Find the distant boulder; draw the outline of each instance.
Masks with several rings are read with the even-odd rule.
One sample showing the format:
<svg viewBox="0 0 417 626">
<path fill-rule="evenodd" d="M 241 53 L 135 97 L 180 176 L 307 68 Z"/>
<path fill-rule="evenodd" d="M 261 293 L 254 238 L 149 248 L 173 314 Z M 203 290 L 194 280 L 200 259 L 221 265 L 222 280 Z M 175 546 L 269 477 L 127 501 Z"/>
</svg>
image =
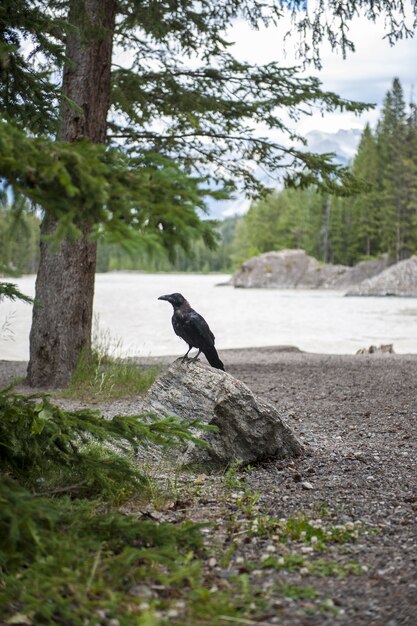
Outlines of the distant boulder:
<svg viewBox="0 0 417 626">
<path fill-rule="evenodd" d="M 393 344 L 382 344 L 379 346 L 372 345 L 367 348 L 363 348 L 359 349 L 356 353 L 357 355 L 362 354 L 394 354 L 394 349 Z"/>
<path fill-rule="evenodd" d="M 348 268 L 348 271 L 335 282 L 334 287 L 336 289 L 346 289 L 357 285 L 363 281 L 372 278 L 388 268 L 389 264 L 388 254 L 382 254 L 379 258 L 366 261 L 361 261 L 354 266 Z"/>
<path fill-rule="evenodd" d="M 348 296 L 408 296 L 417 297 L 417 256 L 413 256 L 386 269 L 376 276 L 365 280 L 356 286 L 351 288 L 346 294 Z"/>
<path fill-rule="evenodd" d="M 268 252 L 252 258 L 242 264 L 239 270 L 232 276 L 231 283 L 234 287 L 241 288 L 317 288 L 326 287 L 332 284 L 350 268 L 342 266 L 324 265 L 312 257 L 307 255 L 304 250 L 282 250 Z"/>
<path fill-rule="evenodd" d="M 286 458 L 301 455 L 302 447 L 283 420 L 283 415 L 279 413 L 275 407 L 255 396 L 246 385 L 229 374 L 201 363 L 178 359 L 156 379 L 148 393 L 142 410 L 161 416 L 174 415 L 191 421 L 197 418 L 205 424 L 217 426 L 217 432 L 199 432 L 195 433 L 207 444 L 204 448 L 191 442 L 181 454 L 178 461 L 183 465 L 200 467 L 206 471 L 224 468 L 236 461 L 243 465 L 271 458 Z"/>
<path fill-rule="evenodd" d="M 291 250 L 285 250 L 268 252 L 252 258 L 245 262 L 232 277 L 230 283 L 237 288 L 281 288 L 328 289 L 343 290 L 377 274 L 386 268 L 388 264 L 387 254 L 376 260 L 362 262 L 353 267 L 320 263 L 317 259 L 306 254 L 305 250 Z"/>
</svg>

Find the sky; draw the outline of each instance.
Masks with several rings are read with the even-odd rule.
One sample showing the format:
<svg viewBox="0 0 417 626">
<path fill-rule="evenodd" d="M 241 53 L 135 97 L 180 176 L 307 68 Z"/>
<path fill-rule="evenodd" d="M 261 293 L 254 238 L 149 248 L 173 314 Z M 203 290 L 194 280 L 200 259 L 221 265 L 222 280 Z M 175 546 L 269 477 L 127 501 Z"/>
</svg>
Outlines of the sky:
<svg viewBox="0 0 417 626">
<path fill-rule="evenodd" d="M 359 117 L 349 113 L 341 113 L 327 114 L 323 117 L 318 113 L 310 117 L 303 117 L 297 129 L 303 134 L 313 130 L 320 130 L 326 132 L 336 132 L 340 129 L 363 128 L 367 120 L 374 126 L 379 116 L 382 103 L 387 90 L 391 87 L 393 78 L 398 76 L 403 87 L 406 101 L 409 101 L 414 88 L 414 100 L 417 100 L 417 37 L 400 40 L 392 47 L 384 36 L 384 25 L 382 19 L 376 25 L 364 18 L 357 18 L 351 23 L 350 32 L 357 51 L 348 53 L 347 58 L 343 59 L 342 54 L 330 51 L 330 46 L 322 47 L 321 54 L 323 68 L 320 72 L 310 66 L 304 74 L 318 76 L 326 90 L 333 91 L 346 98 L 378 104 L 378 108 Z M 282 46 L 283 33 L 287 26 L 274 28 L 263 28 L 257 31 L 253 30 L 245 23 L 239 21 L 229 33 L 229 38 L 236 43 L 232 50 L 238 57 L 256 63 L 266 63 L 272 61 L 282 61 L 282 65 L 289 66 L 296 62 L 295 56 L 289 53 L 295 49 L 295 38 L 286 42 L 286 56 Z"/>
<path fill-rule="evenodd" d="M 339 112 L 322 114 L 318 111 L 309 116 L 302 116 L 295 129 L 304 136 L 313 131 L 333 134 L 341 130 L 363 129 L 368 122 L 374 129 L 380 116 L 384 98 L 395 77 L 399 78 L 403 88 L 406 102 L 417 101 L 417 34 L 412 38 L 399 40 L 393 47 L 384 36 L 384 23 L 382 19 L 375 24 L 364 17 L 358 17 L 351 22 L 350 35 L 355 45 L 355 52 L 348 52 L 345 60 L 340 52 L 333 52 L 328 45 L 321 48 L 322 69 L 318 71 L 312 65 L 300 74 L 307 76 L 314 75 L 320 79 L 324 90 L 332 91 L 345 98 L 375 104 L 375 108 L 367 111 L 359 116 L 349 112 Z M 235 42 L 230 51 L 238 58 L 253 63 L 263 64 L 274 61 L 281 62 L 284 67 L 298 65 L 295 54 L 296 38 L 287 38 L 284 51 L 282 41 L 289 28 L 289 22 L 283 22 L 276 27 L 262 28 L 256 31 L 242 21 L 235 24 L 228 34 L 228 40 Z M 240 197 L 210 208 L 216 217 L 225 217 L 246 212 L 250 205 L 250 200 Z M 354 151 L 360 135 L 357 131 L 350 144 L 350 149 Z M 314 151 L 317 147 L 308 145 Z"/>
</svg>

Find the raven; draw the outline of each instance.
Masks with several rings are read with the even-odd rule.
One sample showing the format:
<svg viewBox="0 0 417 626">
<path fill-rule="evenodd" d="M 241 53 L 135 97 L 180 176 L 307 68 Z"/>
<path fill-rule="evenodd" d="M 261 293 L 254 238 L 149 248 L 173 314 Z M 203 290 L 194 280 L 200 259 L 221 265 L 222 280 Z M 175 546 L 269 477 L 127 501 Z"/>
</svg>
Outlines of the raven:
<svg viewBox="0 0 417 626">
<path fill-rule="evenodd" d="M 224 366 L 219 357 L 215 347 L 215 338 L 207 323 L 202 316 L 192 309 L 186 299 L 179 293 L 160 296 L 157 300 L 166 300 L 172 304 L 174 311 L 172 318 L 173 331 L 188 344 L 189 348 L 183 358 L 186 359 L 188 354 L 193 347 L 197 348 L 198 352 L 196 356 L 193 360 L 197 359 L 201 352 L 203 352 L 211 366 L 224 371 Z"/>
</svg>

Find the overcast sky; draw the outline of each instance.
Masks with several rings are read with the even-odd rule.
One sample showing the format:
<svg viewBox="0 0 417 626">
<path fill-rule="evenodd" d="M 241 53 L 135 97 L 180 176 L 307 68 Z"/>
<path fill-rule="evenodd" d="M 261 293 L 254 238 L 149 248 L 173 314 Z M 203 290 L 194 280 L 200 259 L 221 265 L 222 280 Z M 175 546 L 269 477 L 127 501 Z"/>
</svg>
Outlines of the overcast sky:
<svg viewBox="0 0 417 626">
<path fill-rule="evenodd" d="M 297 124 L 296 129 L 302 135 L 315 130 L 334 134 L 341 129 L 363 129 L 367 121 L 374 127 L 380 115 L 382 105 L 386 92 L 391 88 L 394 77 L 398 77 L 403 87 L 406 102 L 417 100 L 417 37 L 400 40 L 392 47 L 384 37 L 384 25 L 382 20 L 376 25 L 366 19 L 358 18 L 351 22 L 350 33 L 356 49 L 348 54 L 345 60 L 340 53 L 331 52 L 330 45 L 321 49 L 322 70 L 319 72 L 311 65 L 303 75 L 317 75 L 323 83 L 323 89 L 335 92 L 344 98 L 377 104 L 376 108 L 357 116 L 352 113 L 325 113 L 323 117 L 319 112 L 310 116 L 303 116 Z M 257 31 L 249 28 L 246 23 L 238 22 L 228 34 L 228 40 L 236 42 L 231 52 L 242 60 L 262 64 L 277 60 L 284 66 L 291 66 L 299 64 L 295 58 L 296 40 L 286 42 L 284 54 L 282 40 L 288 29 L 288 23 L 282 23 L 276 28 L 264 28 Z M 215 212 L 224 217 L 245 212 L 249 207 L 250 201 L 241 197 L 233 201 L 219 203 Z"/>
<path fill-rule="evenodd" d="M 357 18 L 351 24 L 350 32 L 356 48 L 355 53 L 349 53 L 345 60 L 340 53 L 331 52 L 330 47 L 322 48 L 322 59 L 323 69 L 319 72 L 311 66 L 305 74 L 319 76 L 325 89 L 336 92 L 341 96 L 351 99 L 376 103 L 379 109 L 364 114 L 359 118 L 350 113 L 317 115 L 302 118 L 297 129 L 302 133 L 317 130 L 335 133 L 338 129 L 363 128 L 367 120 L 374 126 L 379 115 L 381 105 L 387 90 L 391 87 L 393 78 L 398 76 L 404 89 L 405 99 L 409 101 L 414 87 L 414 100 L 417 100 L 417 38 L 399 40 L 393 47 L 383 37 L 384 33 L 383 22 L 375 24 L 366 19 Z M 287 56 L 284 55 L 282 46 L 283 28 L 270 28 L 257 31 L 251 30 L 245 23 L 237 23 L 228 36 L 236 43 L 232 51 L 243 59 L 256 63 L 266 63 L 272 61 L 281 61 L 283 66 L 290 66 L 296 62 L 294 56 L 289 53 L 295 49 L 295 41 L 286 43 Z"/>
</svg>

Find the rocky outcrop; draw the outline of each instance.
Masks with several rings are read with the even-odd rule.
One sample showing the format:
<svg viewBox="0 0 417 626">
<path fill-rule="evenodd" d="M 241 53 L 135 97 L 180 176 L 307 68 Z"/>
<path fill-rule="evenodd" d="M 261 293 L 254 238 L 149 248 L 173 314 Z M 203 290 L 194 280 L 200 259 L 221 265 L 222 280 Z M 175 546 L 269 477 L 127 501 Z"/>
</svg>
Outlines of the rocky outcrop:
<svg viewBox="0 0 417 626">
<path fill-rule="evenodd" d="M 417 256 L 413 256 L 386 269 L 376 276 L 363 281 L 358 285 L 350 289 L 346 295 L 351 296 L 410 296 L 417 297 Z"/>
<path fill-rule="evenodd" d="M 268 252 L 252 258 L 242 264 L 241 268 L 232 276 L 231 283 L 234 287 L 251 288 L 318 288 L 331 284 L 349 269 L 341 266 L 322 265 L 314 258 L 306 254 L 304 250 L 282 250 Z"/>
<path fill-rule="evenodd" d="M 197 418 L 205 424 L 217 426 L 217 432 L 199 430 L 196 434 L 206 443 L 204 447 L 191 443 L 181 454 L 179 460 L 183 465 L 200 467 L 206 471 L 223 468 L 234 462 L 238 462 L 244 465 L 270 458 L 286 458 L 301 455 L 302 447 L 283 420 L 283 416 L 271 405 L 256 397 L 245 384 L 229 374 L 197 362 L 179 359 L 158 377 L 146 396 L 143 410 L 151 412 L 160 416 L 174 415 L 191 421 Z"/>
<path fill-rule="evenodd" d="M 307 255 L 304 250 L 283 250 L 268 252 L 252 258 L 242 264 L 241 268 L 233 275 L 230 282 L 234 287 L 243 288 L 278 288 L 331 289 L 342 290 L 352 286 L 383 271 L 388 265 L 387 254 L 376 260 L 362 262 L 353 267 L 349 267 L 341 265 L 323 264 L 313 257 Z"/>
<path fill-rule="evenodd" d="M 353 267 L 349 267 L 347 272 L 334 283 L 334 289 L 346 289 L 357 285 L 363 281 L 374 277 L 386 269 L 389 265 L 388 254 L 382 254 L 379 258 L 366 261 L 362 261 L 358 263 Z"/>
</svg>

